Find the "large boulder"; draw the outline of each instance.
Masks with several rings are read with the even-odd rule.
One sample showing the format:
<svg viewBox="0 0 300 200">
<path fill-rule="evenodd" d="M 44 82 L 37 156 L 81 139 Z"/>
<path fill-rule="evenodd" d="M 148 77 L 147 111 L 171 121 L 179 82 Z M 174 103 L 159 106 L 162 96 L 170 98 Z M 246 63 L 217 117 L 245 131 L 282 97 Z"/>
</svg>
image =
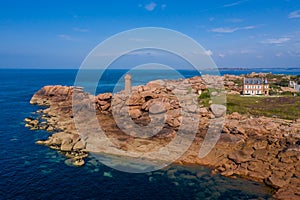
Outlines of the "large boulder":
<svg viewBox="0 0 300 200">
<path fill-rule="evenodd" d="M 286 180 L 285 180 L 281 177 L 275 174 L 272 174 L 271 176 L 266 179 L 265 178 L 265 183 L 268 185 L 273 187 L 277 189 L 281 188 L 288 183 L 287 182 Z"/>
<path fill-rule="evenodd" d="M 134 119 L 136 119 L 142 116 L 142 114 L 141 110 L 137 109 L 132 109 L 134 110 L 129 110 L 129 112 L 130 116 Z"/>
<path fill-rule="evenodd" d="M 132 94 L 126 102 L 126 105 L 131 106 L 140 106 L 144 104 L 145 102 L 145 100 L 141 95 L 137 94 Z"/>
<path fill-rule="evenodd" d="M 50 99 L 53 101 L 57 101 L 57 102 L 65 100 L 70 99 L 73 89 L 73 87 L 64 86 L 58 85 L 54 85 L 49 86 L 45 86 L 34 94 L 30 101 L 31 104 L 47 105 L 49 104 L 48 99 Z"/>
<path fill-rule="evenodd" d="M 246 150 L 235 151 L 229 154 L 228 157 L 229 159 L 234 161 L 234 162 L 239 164 L 242 163 L 246 162 L 251 160 L 252 158 L 251 156 L 254 151 L 250 149 L 246 151 Z"/>
<path fill-rule="evenodd" d="M 187 105 L 185 108 L 187 112 L 194 113 L 196 113 L 198 110 L 198 106 L 196 105 Z"/>
<path fill-rule="evenodd" d="M 100 106 L 100 107 L 102 111 L 106 111 L 109 110 L 110 106 L 111 108 L 111 104 L 109 103 L 104 104 L 106 105 Z"/>
<path fill-rule="evenodd" d="M 75 150 L 81 150 L 85 148 L 85 146 L 84 142 L 80 141 L 79 141 L 73 146 L 73 150 L 77 151 Z"/>
<path fill-rule="evenodd" d="M 101 106 L 103 106 L 107 104 L 108 102 L 107 101 L 99 100 L 96 102 Z"/>
<path fill-rule="evenodd" d="M 156 104 L 151 105 L 149 109 L 149 112 L 152 114 L 160 114 L 166 112 L 166 110 L 164 104 L 160 103 L 156 103 Z"/>
<path fill-rule="evenodd" d="M 182 117 L 177 117 L 179 118 L 172 118 L 174 119 L 170 118 L 167 118 L 166 123 L 170 126 L 175 128 L 180 126 L 182 122 Z"/>
<path fill-rule="evenodd" d="M 181 115 L 181 110 L 179 109 L 175 109 L 177 110 L 171 110 L 167 111 L 166 116 L 166 122 L 169 126 L 174 127 L 179 127 L 181 125 L 182 121 L 182 117 L 180 117 Z"/>
<path fill-rule="evenodd" d="M 112 98 L 112 93 L 105 93 L 97 95 L 98 100 L 102 101 L 106 101 Z"/>
<path fill-rule="evenodd" d="M 62 140 L 66 138 L 71 138 L 72 136 L 73 135 L 65 132 L 58 132 L 51 135 L 53 136 L 50 137 L 54 138 L 58 138 Z"/>
<path fill-rule="evenodd" d="M 71 151 L 73 147 L 73 143 L 72 139 L 68 137 L 69 138 L 64 138 L 62 141 L 61 147 L 61 151 Z"/>
<path fill-rule="evenodd" d="M 160 88 L 164 86 L 165 86 L 165 82 L 162 80 L 156 80 L 148 82 L 146 86 L 152 89 L 155 89 Z"/>
<path fill-rule="evenodd" d="M 219 117 L 223 116 L 226 112 L 226 106 L 218 104 L 212 104 L 210 107 L 210 109 L 214 115 L 215 117 Z"/>
<path fill-rule="evenodd" d="M 83 159 L 76 159 L 71 163 L 75 166 L 83 166 L 85 163 Z"/>
<path fill-rule="evenodd" d="M 152 99 L 148 100 L 147 102 L 142 105 L 142 109 L 146 111 L 149 111 L 150 107 L 154 107 L 151 109 L 155 109 L 161 107 L 159 108 L 164 108 L 165 111 L 166 109 L 166 111 L 177 107 L 177 102 L 168 98 L 164 97 L 160 97 L 162 98 Z M 155 106 L 156 105 L 158 106 Z"/>
</svg>

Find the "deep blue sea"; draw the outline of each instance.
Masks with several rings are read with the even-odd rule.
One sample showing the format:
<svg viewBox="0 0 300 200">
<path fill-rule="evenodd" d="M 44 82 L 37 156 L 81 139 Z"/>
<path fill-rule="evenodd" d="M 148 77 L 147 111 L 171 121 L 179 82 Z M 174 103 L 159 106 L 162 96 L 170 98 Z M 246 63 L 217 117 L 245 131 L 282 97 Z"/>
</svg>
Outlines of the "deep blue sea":
<svg viewBox="0 0 300 200">
<path fill-rule="evenodd" d="M 0 192 L 0 199 L 235 199 L 266 198 L 270 196 L 269 189 L 260 184 L 238 178 L 232 179 L 210 174 L 210 170 L 199 166 L 184 167 L 180 166 L 170 166 L 176 170 L 175 177 L 171 178 L 166 174 L 166 169 L 146 174 L 131 174 L 117 171 L 103 165 L 92 158 L 87 158 L 85 167 L 73 167 L 65 164 L 65 157 L 56 151 L 43 146 L 36 145 L 34 141 L 45 138 L 50 134 L 44 131 L 31 131 L 24 127 L 23 119 L 33 114 L 39 107 L 28 104 L 31 96 L 44 85 L 73 85 L 77 70 L 32 70 L 0 69 Z M 112 91 L 116 82 L 123 74 L 125 70 L 109 70 L 101 80 L 97 92 L 107 92 Z M 160 78 L 163 73 L 155 72 L 149 74 L 146 79 Z M 180 71 L 186 78 L 196 75 L 194 71 Z M 300 74 L 298 69 L 293 71 L 281 71 L 277 73 Z M 194 175 L 201 174 L 197 179 L 187 175 Z M 235 74 L 249 72 L 240 72 L 230 71 Z M 226 71 L 220 73 L 230 73 Z M 141 83 L 147 80 L 143 79 Z"/>
</svg>

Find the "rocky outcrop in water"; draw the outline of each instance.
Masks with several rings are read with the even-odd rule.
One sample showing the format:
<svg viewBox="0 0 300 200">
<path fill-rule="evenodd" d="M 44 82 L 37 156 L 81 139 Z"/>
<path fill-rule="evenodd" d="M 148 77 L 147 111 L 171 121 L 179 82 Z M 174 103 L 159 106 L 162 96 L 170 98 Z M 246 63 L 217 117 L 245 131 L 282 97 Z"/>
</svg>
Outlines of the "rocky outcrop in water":
<svg viewBox="0 0 300 200">
<path fill-rule="evenodd" d="M 198 91 L 203 90 L 207 87 L 201 78 L 195 77 L 190 79 L 174 81 L 152 81 L 145 85 L 132 88 L 132 94 L 129 99 L 122 92 L 118 94 L 105 93 L 94 96 L 84 92 L 82 88 L 62 86 L 46 86 L 33 95 L 30 103 L 48 107 L 40 111 L 39 118 L 25 118 L 26 126 L 33 130 L 42 129 L 52 133 L 46 140 L 36 142 L 65 153 L 65 155 L 73 159 L 73 164 L 80 165 L 84 164 L 84 159 L 89 151 L 92 152 L 94 147 L 90 144 L 96 140 L 99 146 L 97 150 L 102 149 L 104 153 L 118 154 L 118 149 L 140 152 L 154 151 L 170 142 L 174 137 L 182 121 L 182 109 L 191 114 L 198 113 L 200 122 L 196 136 L 189 150 L 175 162 L 182 164 L 198 164 L 213 167 L 213 172 L 232 177 L 239 176 L 263 182 L 276 190 L 274 196 L 280 199 L 300 199 L 300 120 L 292 121 L 263 117 L 247 117 L 238 113 L 227 115 L 219 141 L 209 154 L 203 158 L 198 158 L 198 153 L 207 131 L 211 119 L 223 116 L 226 111 L 226 107 L 212 104 L 209 108 L 202 106 L 198 107 L 188 103 L 183 107 L 173 93 L 184 95 L 190 94 L 197 95 Z M 125 134 L 116 123 L 112 115 L 129 115 L 135 123 L 142 126 L 150 123 L 150 122 L 166 112 L 166 119 L 162 129 L 155 136 L 148 138 L 139 138 L 132 135 Z M 102 128 L 115 146 L 109 148 L 105 142 L 97 140 L 96 136 L 88 132 L 84 135 L 79 135 L 74 124 L 73 112 L 87 112 L 95 108 L 96 116 Z M 83 124 L 93 132 L 93 122 L 83 119 L 77 123 Z M 77 101 L 76 108 L 72 108 L 72 100 Z M 71 99 L 75 91 L 78 98 Z M 149 115 L 155 117 L 150 119 Z"/>
<path fill-rule="evenodd" d="M 73 116 L 72 111 L 72 94 L 74 90 L 82 91 L 82 88 L 78 88 L 56 85 L 58 86 L 45 86 L 40 90 L 33 95 L 30 102 L 32 104 L 36 104 L 42 106 L 46 106 L 47 108 L 38 111 L 38 118 L 35 119 L 31 118 L 27 118 L 24 120 L 26 124 L 25 126 L 30 128 L 32 130 L 45 130 L 53 134 L 49 136 L 46 140 L 41 140 L 36 142 L 37 144 L 49 146 L 50 148 L 61 151 L 63 154 L 72 159 L 72 163 L 77 166 L 84 165 L 84 158 L 88 156 L 87 151 L 85 147 L 86 144 L 76 132 L 76 128 L 72 119 Z"/>
</svg>

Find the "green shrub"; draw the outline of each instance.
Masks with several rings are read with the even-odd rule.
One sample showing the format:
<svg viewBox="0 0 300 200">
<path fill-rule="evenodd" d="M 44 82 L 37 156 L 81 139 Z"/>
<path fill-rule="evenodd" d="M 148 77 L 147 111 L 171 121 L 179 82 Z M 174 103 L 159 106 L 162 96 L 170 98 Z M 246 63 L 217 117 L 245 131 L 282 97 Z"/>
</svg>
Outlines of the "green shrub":
<svg viewBox="0 0 300 200">
<path fill-rule="evenodd" d="M 289 83 L 289 80 L 285 79 L 281 79 L 281 80 L 278 84 L 279 86 L 284 87 L 288 87 Z"/>
<path fill-rule="evenodd" d="M 233 82 L 238 86 L 242 86 L 243 85 L 243 81 L 238 79 L 239 80 L 234 80 Z"/>
<path fill-rule="evenodd" d="M 210 98 L 210 96 L 208 90 L 204 90 L 199 97 L 199 99 L 205 99 Z"/>
<path fill-rule="evenodd" d="M 285 91 L 281 93 L 281 95 L 288 96 L 293 96 L 293 93 L 289 91 Z"/>
</svg>

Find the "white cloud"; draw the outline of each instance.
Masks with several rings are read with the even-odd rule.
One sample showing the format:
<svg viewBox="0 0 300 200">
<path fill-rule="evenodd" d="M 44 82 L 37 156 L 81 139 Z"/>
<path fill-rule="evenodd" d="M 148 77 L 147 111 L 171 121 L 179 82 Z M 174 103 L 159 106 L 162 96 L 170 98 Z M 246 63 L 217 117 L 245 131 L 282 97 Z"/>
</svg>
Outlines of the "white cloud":
<svg viewBox="0 0 300 200">
<path fill-rule="evenodd" d="M 209 20 L 210 21 L 214 21 L 215 18 L 214 17 L 210 17 Z"/>
<path fill-rule="evenodd" d="M 233 28 L 225 27 L 216 28 L 211 30 L 212 32 L 221 33 L 231 33 L 241 30 L 247 30 L 254 29 L 257 27 L 255 26 L 248 26 L 244 27 L 237 27 Z"/>
<path fill-rule="evenodd" d="M 72 41 L 75 39 L 69 35 L 65 34 L 59 34 L 58 36 L 60 39 Z"/>
<path fill-rule="evenodd" d="M 290 56 L 296 57 L 300 57 L 300 51 L 298 50 L 291 50 L 287 51 L 287 54 Z"/>
<path fill-rule="evenodd" d="M 244 49 L 240 51 L 240 54 L 250 54 L 255 52 L 255 51 L 247 49 Z"/>
<path fill-rule="evenodd" d="M 232 28 L 224 27 L 226 28 L 221 27 L 220 28 L 216 28 L 211 30 L 212 32 L 223 33 L 230 33 L 234 32 L 238 30 L 237 28 Z"/>
<path fill-rule="evenodd" d="M 205 50 L 205 54 L 209 56 L 212 56 L 213 54 L 214 53 L 210 50 Z"/>
<path fill-rule="evenodd" d="M 249 0 L 240 0 L 242 1 L 237 1 L 232 3 L 223 5 L 223 7 L 231 7 L 239 5 Z"/>
<path fill-rule="evenodd" d="M 212 50 L 205 50 L 201 51 L 196 51 L 192 52 L 193 54 L 193 56 L 205 55 L 206 56 L 212 56 L 213 54 Z"/>
<path fill-rule="evenodd" d="M 77 32 L 89 32 L 89 30 L 88 29 L 84 29 L 76 27 L 74 27 L 73 30 Z"/>
<path fill-rule="evenodd" d="M 242 49 L 240 50 L 230 50 L 226 52 L 226 55 L 232 56 L 239 55 L 245 55 L 256 54 L 257 52 L 256 50 L 252 49 Z"/>
<path fill-rule="evenodd" d="M 255 29 L 257 27 L 255 26 L 248 26 L 244 27 L 240 28 L 240 29 L 245 30 Z"/>
<path fill-rule="evenodd" d="M 281 38 L 275 38 L 277 39 L 274 38 L 265 40 L 261 43 L 270 44 L 281 44 L 289 41 L 291 39 L 287 37 L 283 37 Z"/>
<path fill-rule="evenodd" d="M 142 8 L 150 12 L 155 10 L 155 9 L 159 8 L 163 11 L 166 9 L 167 5 L 165 4 L 158 4 L 152 1 L 153 2 L 151 2 L 147 4 L 138 4 L 138 7 Z"/>
<path fill-rule="evenodd" d="M 245 20 L 238 18 L 232 18 L 224 20 L 227 22 L 236 23 L 242 22 Z"/>
<path fill-rule="evenodd" d="M 150 3 L 145 5 L 144 8 L 149 11 L 152 11 L 156 8 L 157 4 L 153 2 Z"/>
<path fill-rule="evenodd" d="M 300 18 L 300 10 L 295 10 L 297 11 L 294 11 L 290 13 L 289 14 L 288 18 L 292 19 L 296 18 Z"/>
<path fill-rule="evenodd" d="M 224 58 L 225 56 L 225 54 L 220 54 L 218 55 L 220 58 Z"/>
</svg>

